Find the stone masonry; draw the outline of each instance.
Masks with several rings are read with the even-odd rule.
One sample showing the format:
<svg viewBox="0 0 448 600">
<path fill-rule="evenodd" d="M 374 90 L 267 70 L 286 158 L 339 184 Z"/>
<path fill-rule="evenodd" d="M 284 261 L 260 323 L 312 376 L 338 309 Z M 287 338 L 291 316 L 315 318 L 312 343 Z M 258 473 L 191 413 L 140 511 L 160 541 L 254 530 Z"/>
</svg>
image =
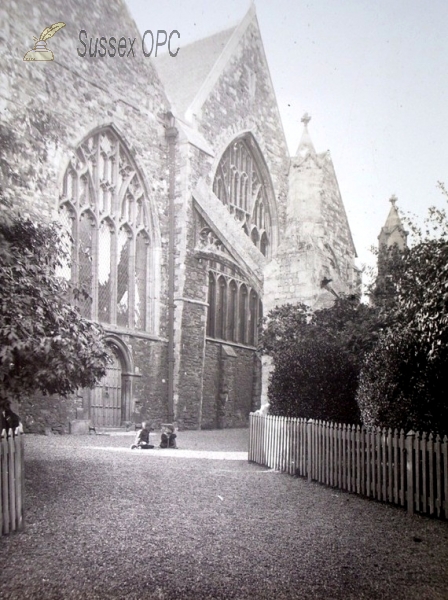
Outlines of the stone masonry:
<svg viewBox="0 0 448 600">
<path fill-rule="evenodd" d="M 304 301 L 315 307 L 328 306 L 337 294 L 356 289 L 355 252 L 330 154 L 316 154 L 309 135 L 307 118 L 297 155 L 290 159 L 253 4 L 238 26 L 180 49 L 177 57 L 145 58 L 141 50 L 141 38 L 123 0 L 38 3 L 25 0 L 0 9 L 0 37 L 4 47 L 0 80 L 0 194 L 25 215 L 46 220 L 58 219 L 65 172 L 81 144 L 97 132 L 108 130 L 122 143 L 144 186 L 148 207 L 151 251 L 150 284 L 151 326 L 142 331 L 104 323 L 107 339 L 119 359 L 123 416 L 135 424 L 149 418 L 156 424 L 172 417 L 181 429 L 247 426 L 249 412 L 260 406 L 261 370 L 255 339 L 231 340 L 208 334 L 207 325 L 212 309 L 209 293 L 209 274 L 213 272 L 250 288 L 263 305 L 264 314 L 279 303 Z M 268 254 L 264 255 L 228 208 L 212 191 L 220 162 L 230 145 L 243 138 L 256 163 L 271 225 Z M 66 432 L 75 419 L 92 420 L 90 392 L 81 389 L 73 398 L 36 397 L 26 400 L 21 408 L 27 430 Z M 135 57 L 79 57 L 79 30 L 87 31 L 87 41 L 105 36 L 136 38 Z M 43 28 L 58 20 L 67 24 L 50 42 L 55 61 L 34 63 L 21 60 Z M 216 243 L 204 245 L 203 230 L 210 231 Z M 253 317 L 246 298 L 246 319 L 253 328 Z"/>
</svg>

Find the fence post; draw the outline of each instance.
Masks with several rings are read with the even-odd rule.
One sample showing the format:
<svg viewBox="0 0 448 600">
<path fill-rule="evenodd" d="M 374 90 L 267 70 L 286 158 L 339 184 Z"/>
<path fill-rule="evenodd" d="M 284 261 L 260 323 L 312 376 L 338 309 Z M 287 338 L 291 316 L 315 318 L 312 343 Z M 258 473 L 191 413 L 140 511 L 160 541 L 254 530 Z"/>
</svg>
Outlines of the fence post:
<svg viewBox="0 0 448 600">
<path fill-rule="evenodd" d="M 23 431 L 20 425 L 16 430 L 16 457 L 17 461 L 16 466 L 16 486 L 17 484 L 16 495 L 17 507 L 16 511 L 17 517 L 17 526 L 18 530 L 22 530 L 24 527 L 24 496 L 25 498 L 24 489 L 25 476 L 24 469 L 24 444 Z"/>
<path fill-rule="evenodd" d="M 312 418 L 307 421 L 306 433 L 307 437 L 307 474 L 308 482 L 312 482 L 312 427 L 314 422 Z"/>
<path fill-rule="evenodd" d="M 8 460 L 8 445 L 7 430 L 3 429 L 1 432 L 0 445 L 1 443 L 0 459 L 1 457 L 0 474 L 2 481 L 1 487 L 2 497 L 2 516 L 2 534 L 10 534 L 9 494 Z"/>
<path fill-rule="evenodd" d="M 442 441 L 442 456 L 441 460 L 443 461 L 443 496 L 442 509 L 445 519 L 448 519 L 448 438 L 445 434 Z"/>
<path fill-rule="evenodd" d="M 414 514 L 414 471 L 413 450 L 414 444 L 415 432 L 411 430 L 406 436 L 406 451 L 407 473 L 407 510 L 408 514 Z"/>
</svg>

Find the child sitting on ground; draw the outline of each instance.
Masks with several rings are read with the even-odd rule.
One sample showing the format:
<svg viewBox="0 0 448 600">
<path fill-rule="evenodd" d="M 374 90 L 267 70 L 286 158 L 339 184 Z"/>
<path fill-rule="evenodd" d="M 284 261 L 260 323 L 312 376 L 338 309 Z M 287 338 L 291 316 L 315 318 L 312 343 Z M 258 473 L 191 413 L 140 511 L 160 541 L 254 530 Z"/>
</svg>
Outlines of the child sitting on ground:
<svg viewBox="0 0 448 600">
<path fill-rule="evenodd" d="M 134 444 L 132 444 L 131 449 L 151 449 L 155 447 L 149 443 L 150 430 L 151 431 L 149 423 L 143 421 L 142 425 L 142 429 L 138 431 Z"/>
<path fill-rule="evenodd" d="M 177 448 L 176 438 L 176 434 L 174 433 L 175 429 L 174 425 L 170 424 L 162 424 L 161 429 L 162 429 L 161 438 L 160 448 Z"/>
</svg>

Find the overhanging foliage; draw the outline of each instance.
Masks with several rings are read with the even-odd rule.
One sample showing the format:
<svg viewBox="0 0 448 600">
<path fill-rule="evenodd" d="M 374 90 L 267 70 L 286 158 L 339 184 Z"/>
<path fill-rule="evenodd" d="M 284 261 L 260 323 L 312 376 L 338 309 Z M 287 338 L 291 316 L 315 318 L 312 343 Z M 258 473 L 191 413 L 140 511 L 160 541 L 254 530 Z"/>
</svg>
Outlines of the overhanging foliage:
<svg viewBox="0 0 448 600">
<path fill-rule="evenodd" d="M 69 302 L 70 286 L 68 282 L 57 275 L 57 270 L 67 258 L 65 248 L 59 236 L 57 224 L 43 224 L 13 213 L 5 207 L 0 215 L 0 403 L 34 393 L 69 395 L 80 387 L 93 387 L 105 373 L 108 359 L 108 352 L 103 340 L 104 332 L 100 326 L 81 317 L 77 309 Z"/>
</svg>

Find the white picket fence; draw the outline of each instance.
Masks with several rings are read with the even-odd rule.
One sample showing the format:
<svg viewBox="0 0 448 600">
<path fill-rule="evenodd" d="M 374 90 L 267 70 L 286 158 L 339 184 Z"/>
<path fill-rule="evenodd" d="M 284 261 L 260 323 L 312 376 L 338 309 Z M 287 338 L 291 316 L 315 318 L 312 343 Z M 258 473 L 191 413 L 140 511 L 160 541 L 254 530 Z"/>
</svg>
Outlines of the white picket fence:
<svg viewBox="0 0 448 600">
<path fill-rule="evenodd" d="M 448 519 L 448 438 L 419 432 L 408 432 L 377 428 L 367 429 L 359 426 L 339 424 L 329 422 L 261 415 L 251 413 L 250 418 L 249 461 L 291 474 L 301 476 L 336 488 L 407 508 L 409 513 L 420 513 Z"/>
<path fill-rule="evenodd" d="M 23 435 L 20 427 L 14 431 L 5 429 L 1 431 L 0 446 L 0 528 L 1 534 L 5 535 L 22 529 L 24 522 L 24 452 Z"/>
</svg>

